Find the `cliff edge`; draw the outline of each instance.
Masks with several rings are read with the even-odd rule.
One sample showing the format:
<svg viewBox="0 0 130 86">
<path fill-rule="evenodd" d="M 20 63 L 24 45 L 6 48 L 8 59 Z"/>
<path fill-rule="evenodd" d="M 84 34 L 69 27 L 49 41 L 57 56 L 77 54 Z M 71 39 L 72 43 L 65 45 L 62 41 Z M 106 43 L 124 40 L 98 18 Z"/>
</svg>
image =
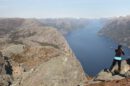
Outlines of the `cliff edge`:
<svg viewBox="0 0 130 86">
<path fill-rule="evenodd" d="M 84 81 L 88 80 L 87 79 L 81 66 L 79 62 L 69 47 L 66 41 L 62 35 L 57 31 L 57 29 L 50 27 L 45 27 L 38 22 L 37 20 L 33 19 L 13 19 L 13 22 L 12 19 L 1 19 L 0 22 L 0 27 L 4 27 L 0 29 L 1 31 L 2 29 L 0 40 L 1 47 L 0 49 L 4 57 L 8 58 L 10 63 L 12 67 L 12 74 L 9 76 L 12 76 L 11 86 L 83 86 Z M 16 27 L 13 27 L 15 23 Z M 6 30 L 3 30 L 5 26 Z M 10 29 L 8 31 L 7 27 L 8 28 Z M 7 23 L 12 22 L 9 24 Z M 5 86 L 7 85 L 2 85 Z"/>
</svg>

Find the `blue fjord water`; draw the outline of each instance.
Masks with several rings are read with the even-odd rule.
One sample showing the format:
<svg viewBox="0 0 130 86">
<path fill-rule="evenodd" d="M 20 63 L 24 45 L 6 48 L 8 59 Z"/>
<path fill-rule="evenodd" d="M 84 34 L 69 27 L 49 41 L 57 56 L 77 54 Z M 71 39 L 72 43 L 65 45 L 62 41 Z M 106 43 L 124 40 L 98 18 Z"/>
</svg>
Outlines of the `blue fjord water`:
<svg viewBox="0 0 130 86">
<path fill-rule="evenodd" d="M 105 37 L 101 36 L 100 36 L 97 34 L 100 29 L 101 29 L 102 25 L 99 23 L 92 23 L 88 25 L 87 24 L 86 28 L 81 28 L 68 33 L 66 36 L 66 38 L 71 48 L 80 62 L 86 74 L 91 75 L 89 76 L 94 76 L 103 69 L 105 68 L 109 68 L 112 62 L 113 58 L 115 54 L 115 52 L 114 51 L 117 46 L 117 45 L 118 44 L 113 41 Z M 124 50 L 126 54 L 126 56 L 130 56 L 130 49 L 126 48 L 124 48 Z M 126 58 L 128 57 L 123 56 Z"/>
</svg>

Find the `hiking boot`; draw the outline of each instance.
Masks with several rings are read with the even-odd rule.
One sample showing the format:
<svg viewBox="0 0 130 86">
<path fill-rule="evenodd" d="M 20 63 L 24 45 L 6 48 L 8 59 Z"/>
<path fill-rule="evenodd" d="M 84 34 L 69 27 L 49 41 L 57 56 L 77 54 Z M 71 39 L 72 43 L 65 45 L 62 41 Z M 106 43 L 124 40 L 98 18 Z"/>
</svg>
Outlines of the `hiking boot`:
<svg viewBox="0 0 130 86">
<path fill-rule="evenodd" d="M 108 69 L 104 69 L 104 71 L 109 73 L 112 72 Z"/>
</svg>

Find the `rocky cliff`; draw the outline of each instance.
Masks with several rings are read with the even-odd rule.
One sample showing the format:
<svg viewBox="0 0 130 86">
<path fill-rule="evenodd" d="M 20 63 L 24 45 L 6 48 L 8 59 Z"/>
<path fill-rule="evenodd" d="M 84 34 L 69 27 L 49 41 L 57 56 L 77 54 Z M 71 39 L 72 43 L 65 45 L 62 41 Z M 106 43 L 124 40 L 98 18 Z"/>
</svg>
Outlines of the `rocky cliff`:
<svg viewBox="0 0 130 86">
<path fill-rule="evenodd" d="M 0 72 L 0 86 L 129 86 L 130 84 L 130 59 L 124 60 L 122 61 L 121 72 L 117 72 L 117 64 L 112 71 L 112 72 L 107 71 L 107 69 L 104 69 L 100 71 L 97 75 L 97 76 L 91 78 L 85 75 L 83 70 L 79 62 L 76 58 L 72 51 L 69 47 L 66 41 L 56 28 L 48 27 L 45 26 L 35 19 L 0 19 Z"/>
<path fill-rule="evenodd" d="M 11 77 L 12 73 L 12 67 L 9 62 L 8 59 L 5 58 L 2 54 L 2 52 L 0 52 L 0 86 L 7 86 L 11 85 L 12 79 L 12 75 Z"/>
<path fill-rule="evenodd" d="M 40 24 L 37 20 L 33 19 L 0 19 L 0 31 L 2 31 L 0 34 L 0 49 L 4 57 L 8 58 L 8 61 L 12 69 L 12 73 L 10 75 L 6 73 L 5 74 L 10 76 L 12 80 L 6 80 L 6 82 L 10 84 L 6 85 L 8 84 L 3 84 L 2 86 L 51 86 L 83 86 L 84 81 L 88 80 L 87 79 L 81 66 L 79 62 L 69 47 L 66 41 L 62 35 L 57 30 L 57 29 L 50 27 L 46 27 Z M 1 76 L 0 79 L 2 79 Z"/>
<path fill-rule="evenodd" d="M 106 36 L 118 42 L 118 43 L 123 45 L 126 46 L 130 47 L 130 33 L 129 35 L 130 31 L 130 16 L 125 16 L 127 17 L 120 17 L 109 19 L 102 29 L 99 33 L 102 35 Z"/>
<path fill-rule="evenodd" d="M 104 69 L 100 71 L 97 75 L 98 76 L 96 76 L 92 78 L 88 81 L 87 81 L 85 86 L 130 86 L 130 59 L 126 59 L 128 60 L 123 60 L 121 66 L 121 70 L 119 73 L 118 69 L 118 65 L 115 65 L 112 71 L 111 72 L 107 69 Z"/>
</svg>

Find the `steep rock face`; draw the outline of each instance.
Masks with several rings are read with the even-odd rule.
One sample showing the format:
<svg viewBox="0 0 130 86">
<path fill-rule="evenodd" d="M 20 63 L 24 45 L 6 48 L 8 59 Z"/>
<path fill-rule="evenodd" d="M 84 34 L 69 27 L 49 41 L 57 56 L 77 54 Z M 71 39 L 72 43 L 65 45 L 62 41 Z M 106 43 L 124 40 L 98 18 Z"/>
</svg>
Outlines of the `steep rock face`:
<svg viewBox="0 0 130 86">
<path fill-rule="evenodd" d="M 42 26 L 40 23 L 35 20 L 24 20 L 20 26 L 15 30 L 13 28 L 13 32 L 9 33 L 8 36 L 2 38 L 4 42 L 6 42 L 2 47 L 1 49 L 2 53 L 10 59 L 10 62 L 12 66 L 13 71 L 12 72 L 14 80 L 12 86 L 75 86 L 83 84 L 83 83 L 86 79 L 84 72 L 80 64 L 71 50 L 68 45 L 65 39 L 64 38 L 55 28 L 47 27 Z"/>
<path fill-rule="evenodd" d="M 130 33 L 129 35 L 130 31 L 130 16 L 125 16 L 127 17 L 120 17 L 111 19 L 108 21 L 107 22 L 99 33 L 102 35 L 104 35 L 112 39 L 113 39 L 119 43 L 125 46 L 126 46 L 130 47 Z"/>
<path fill-rule="evenodd" d="M 6 61 L 5 59 L 1 52 L 0 53 L 0 86 L 8 86 L 12 83 L 12 79 L 11 78 L 12 72 L 10 64 L 7 59 Z"/>
<path fill-rule="evenodd" d="M 43 63 L 39 66 L 33 71 L 29 74 L 31 74 L 31 76 L 23 76 L 21 80 L 20 86 L 30 86 L 28 85 L 34 86 L 38 85 L 39 86 L 67 86 L 65 85 L 70 86 L 75 86 L 83 84 L 82 80 L 84 79 L 84 75 L 80 72 L 78 72 L 83 70 L 80 69 L 81 70 L 77 70 L 77 66 L 79 68 L 79 64 L 78 66 L 76 62 L 72 62 L 73 59 L 71 58 L 69 58 L 63 55 L 62 57 L 62 55 L 57 57 L 56 57 L 50 60 L 45 63 Z"/>
</svg>

